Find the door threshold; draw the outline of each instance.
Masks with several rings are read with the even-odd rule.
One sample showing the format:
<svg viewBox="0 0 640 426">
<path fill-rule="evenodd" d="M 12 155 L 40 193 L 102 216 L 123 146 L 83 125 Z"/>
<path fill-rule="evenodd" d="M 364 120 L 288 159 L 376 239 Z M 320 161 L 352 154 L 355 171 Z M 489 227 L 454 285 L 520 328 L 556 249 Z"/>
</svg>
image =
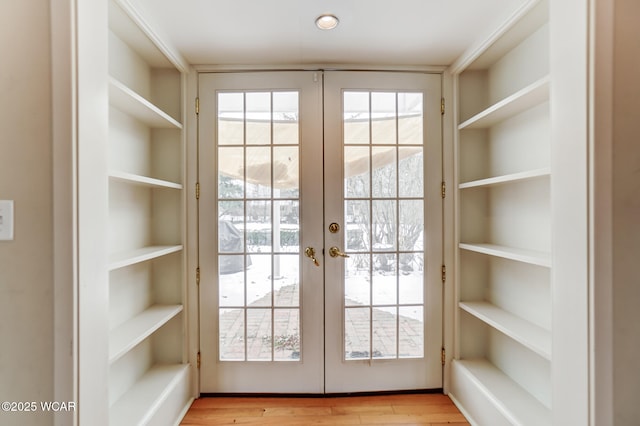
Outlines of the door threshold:
<svg viewBox="0 0 640 426">
<path fill-rule="evenodd" d="M 350 392 L 344 393 L 201 393 L 200 398 L 218 398 L 223 397 L 236 398 L 240 397 L 255 398 L 326 398 L 349 397 L 374 396 L 410 395 L 413 394 L 443 394 L 443 388 L 437 388 L 433 389 L 417 389 L 405 390 L 383 391 Z"/>
</svg>

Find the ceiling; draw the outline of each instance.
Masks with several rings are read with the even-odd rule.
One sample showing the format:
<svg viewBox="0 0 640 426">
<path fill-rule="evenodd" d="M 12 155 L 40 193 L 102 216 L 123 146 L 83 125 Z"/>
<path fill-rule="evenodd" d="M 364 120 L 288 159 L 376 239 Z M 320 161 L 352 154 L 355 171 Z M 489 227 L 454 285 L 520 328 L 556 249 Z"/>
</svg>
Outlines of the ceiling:
<svg viewBox="0 0 640 426">
<path fill-rule="evenodd" d="M 178 49 L 189 63 L 213 65 L 268 65 L 331 64 L 405 66 L 449 65 L 470 46 L 487 36 L 527 0 L 227 0 L 134 0 L 141 10 L 174 47 Z M 340 25 L 333 31 L 321 31 L 314 26 L 315 18 L 323 13 L 332 13 L 340 19 Z"/>
</svg>

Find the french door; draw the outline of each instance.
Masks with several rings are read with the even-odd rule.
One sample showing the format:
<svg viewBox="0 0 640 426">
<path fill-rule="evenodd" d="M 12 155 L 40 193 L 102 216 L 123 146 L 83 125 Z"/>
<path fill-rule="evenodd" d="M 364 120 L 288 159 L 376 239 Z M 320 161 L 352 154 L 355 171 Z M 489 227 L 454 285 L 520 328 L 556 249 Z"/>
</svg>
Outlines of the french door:
<svg viewBox="0 0 640 426">
<path fill-rule="evenodd" d="M 440 275 L 442 250 L 440 75 L 415 73 L 339 72 L 294 71 L 288 72 L 205 73 L 199 75 L 199 169 L 201 192 L 199 209 L 201 393 L 334 393 L 435 388 L 442 388 L 442 287 Z"/>
</svg>

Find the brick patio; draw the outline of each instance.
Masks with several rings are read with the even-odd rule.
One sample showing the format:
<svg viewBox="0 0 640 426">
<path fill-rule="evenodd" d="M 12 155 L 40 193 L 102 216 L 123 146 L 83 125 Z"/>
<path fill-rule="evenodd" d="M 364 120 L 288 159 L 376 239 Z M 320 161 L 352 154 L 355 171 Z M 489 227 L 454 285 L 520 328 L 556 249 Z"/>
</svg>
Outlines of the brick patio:
<svg viewBox="0 0 640 426">
<path fill-rule="evenodd" d="M 382 308 L 373 308 L 374 325 L 373 336 L 373 358 L 394 358 L 397 351 L 400 357 L 419 357 L 423 355 L 423 324 L 416 319 L 400 316 L 396 325 L 396 316 Z M 299 329 L 298 309 L 285 307 L 298 301 L 298 286 L 289 285 L 277 290 L 273 296 L 280 307 L 274 310 L 275 360 L 299 360 Z M 253 303 L 247 311 L 247 360 L 271 360 L 271 349 L 272 345 L 271 332 L 271 292 Z M 370 344 L 369 339 L 370 326 L 369 317 L 370 309 L 347 300 L 348 308 L 345 313 L 347 337 L 344 349 L 349 359 L 369 359 Z M 225 349 L 221 351 L 222 358 L 228 360 L 243 360 L 245 348 L 243 310 L 230 308 L 221 314 L 220 319 L 221 340 Z M 399 331 L 400 339 L 395 339 Z M 396 352 L 396 343 L 399 348 Z"/>
</svg>

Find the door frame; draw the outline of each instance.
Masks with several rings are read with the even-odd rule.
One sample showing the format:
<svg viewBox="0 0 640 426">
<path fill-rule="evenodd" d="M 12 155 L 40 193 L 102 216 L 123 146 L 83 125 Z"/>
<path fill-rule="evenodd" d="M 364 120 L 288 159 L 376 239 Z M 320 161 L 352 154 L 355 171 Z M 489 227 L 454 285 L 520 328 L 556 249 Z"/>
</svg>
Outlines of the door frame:
<svg viewBox="0 0 640 426">
<path fill-rule="evenodd" d="M 196 187 L 200 179 L 198 124 L 198 81 L 200 73 L 225 72 L 272 71 L 317 71 L 322 72 L 326 70 L 349 71 L 410 72 L 439 74 L 442 78 L 442 92 L 443 104 L 450 105 L 455 93 L 454 80 L 447 66 L 418 66 L 342 64 L 329 64 L 295 64 L 269 65 L 219 65 L 207 64 L 190 66 L 184 82 L 186 96 L 184 108 L 187 128 L 185 150 L 186 183 L 189 190 L 185 191 L 186 217 L 185 227 L 187 250 L 187 270 L 188 284 L 187 289 L 188 323 L 185 332 L 188 337 L 188 349 L 184 359 L 191 364 L 195 371 L 192 385 L 196 395 L 201 396 L 200 375 L 200 311 L 198 266 L 200 262 L 199 237 L 199 201 L 196 197 Z M 449 367 L 453 354 L 454 343 L 455 311 L 453 306 L 455 289 L 453 285 L 445 285 L 443 295 L 443 344 L 445 364 L 443 368 L 443 392 L 448 393 L 450 380 Z M 443 180 L 453 185 L 455 173 L 454 131 L 453 126 L 455 115 L 453 108 L 446 107 L 442 116 Z M 455 200 L 453 196 L 447 196 L 444 201 L 443 210 L 444 257 L 443 264 L 454 265 L 455 259 L 454 234 L 455 216 Z M 446 281 L 453 283 L 455 271 L 452 266 Z"/>
</svg>

